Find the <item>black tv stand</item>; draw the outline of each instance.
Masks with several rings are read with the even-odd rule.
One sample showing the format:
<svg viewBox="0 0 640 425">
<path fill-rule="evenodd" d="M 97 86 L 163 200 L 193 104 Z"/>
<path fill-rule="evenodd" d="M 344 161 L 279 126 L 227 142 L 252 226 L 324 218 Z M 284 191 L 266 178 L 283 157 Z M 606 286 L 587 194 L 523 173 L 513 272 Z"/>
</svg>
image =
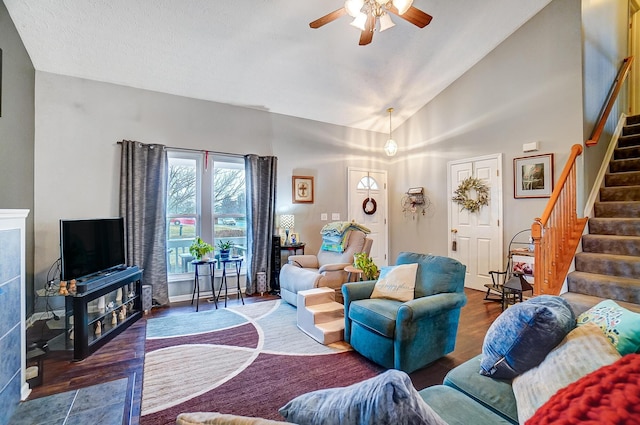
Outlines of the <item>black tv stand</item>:
<svg viewBox="0 0 640 425">
<path fill-rule="evenodd" d="M 65 297 L 66 334 L 67 346 L 73 346 L 73 359 L 77 361 L 87 357 L 127 328 L 142 316 L 141 289 L 143 272 L 136 265 L 121 271 L 115 271 L 109 274 L 94 275 L 90 278 L 78 279 L 76 293 Z"/>
</svg>

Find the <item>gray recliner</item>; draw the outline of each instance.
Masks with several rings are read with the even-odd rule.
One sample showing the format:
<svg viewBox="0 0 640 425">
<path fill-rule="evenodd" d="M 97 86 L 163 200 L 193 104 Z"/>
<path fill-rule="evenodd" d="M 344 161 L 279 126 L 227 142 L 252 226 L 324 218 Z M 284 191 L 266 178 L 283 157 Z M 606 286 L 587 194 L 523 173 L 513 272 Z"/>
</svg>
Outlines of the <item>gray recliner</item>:
<svg viewBox="0 0 640 425">
<path fill-rule="evenodd" d="M 282 299 L 297 307 L 297 295 L 299 291 L 322 287 L 328 287 L 336 290 L 336 301 L 342 301 L 341 286 L 346 282 L 347 274 L 343 269 L 353 263 L 353 254 L 364 252 L 369 254 L 373 240 L 367 238 L 365 232 L 358 230 L 350 230 L 343 253 L 320 250 L 317 255 L 308 254 L 304 255 L 293 255 L 288 257 L 288 263 L 283 266 L 280 273 L 280 295 Z"/>
</svg>

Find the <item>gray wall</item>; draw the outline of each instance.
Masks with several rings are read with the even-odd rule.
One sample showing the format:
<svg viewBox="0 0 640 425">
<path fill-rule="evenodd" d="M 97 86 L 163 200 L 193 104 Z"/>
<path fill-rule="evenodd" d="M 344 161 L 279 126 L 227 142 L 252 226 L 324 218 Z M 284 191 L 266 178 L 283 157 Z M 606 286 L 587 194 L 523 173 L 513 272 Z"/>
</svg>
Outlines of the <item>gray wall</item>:
<svg viewBox="0 0 640 425">
<path fill-rule="evenodd" d="M 584 79 L 584 140 L 589 139 L 623 60 L 628 54 L 628 12 L 629 4 L 628 0 L 603 0 L 601 1 L 582 1 L 582 10 Z M 608 145 L 621 113 L 627 112 L 628 99 L 626 87 L 621 92 L 618 100 L 611 113 L 604 131 L 597 145 L 585 149 L 584 156 L 584 171 L 583 188 L 588 195 L 594 183 Z"/>
<path fill-rule="evenodd" d="M 0 209 L 28 209 L 32 212 L 27 218 L 26 248 L 27 268 L 26 284 L 27 298 L 27 315 L 33 311 L 33 270 L 34 248 L 34 122 L 34 90 L 35 72 L 31 61 L 3 2 L 0 2 L 0 49 L 2 49 L 2 104 L 0 122 L 0 191 Z"/>
<path fill-rule="evenodd" d="M 392 262 L 400 251 L 430 252 L 441 255 L 447 255 L 449 234 L 447 208 L 451 194 L 447 193 L 447 161 L 503 152 L 504 245 L 518 231 L 530 227 L 534 218 L 542 213 L 548 199 L 513 199 L 513 158 L 544 153 L 554 153 L 557 179 L 573 144 L 582 144 L 582 80 L 580 14 L 580 0 L 556 0 L 551 3 L 436 98 L 408 120 L 394 135 L 400 146 L 400 154 L 393 165 L 391 191 L 391 256 Z M 402 193 L 412 186 L 423 186 L 433 203 L 433 215 L 419 216 L 416 220 L 404 219 L 399 207 Z M 540 152 L 524 154 L 522 150 L 523 143 L 540 141 Z"/>
<path fill-rule="evenodd" d="M 314 252 L 319 248 L 320 213 L 338 212 L 347 219 L 346 169 L 349 165 L 389 170 L 390 251 L 392 263 L 400 250 L 447 254 L 447 205 L 450 195 L 446 193 L 447 161 L 503 152 L 504 225 L 505 245 L 514 233 L 530 226 L 533 219 L 543 211 L 547 199 L 513 199 L 513 158 L 528 155 L 522 152 L 522 143 L 540 141 L 540 153 L 554 152 L 557 178 L 573 144 L 584 142 L 583 113 L 583 80 L 580 0 L 555 0 L 440 95 L 393 132 L 400 145 L 400 154 L 389 161 L 380 151 L 387 135 L 341 127 L 254 110 L 40 72 L 36 73 L 36 124 L 35 185 L 36 273 L 42 276 L 58 255 L 58 219 L 116 215 L 117 211 L 119 148 L 115 141 L 126 139 L 171 146 L 246 154 L 276 155 L 279 159 L 277 212 L 296 214 L 296 230 L 308 244 L 307 250 Z M 414 221 L 403 217 L 400 208 L 400 199 L 407 187 L 424 186 L 434 205 L 429 214 Z M 290 183 L 293 174 L 313 175 L 316 180 L 316 199 L 313 205 L 291 204 Z"/>
<path fill-rule="evenodd" d="M 59 219 L 114 216 L 118 214 L 119 166 L 120 146 L 115 142 L 125 139 L 171 146 L 243 154 L 277 155 L 278 159 L 278 193 L 277 214 L 292 213 L 296 215 L 296 230 L 307 243 L 309 252 L 317 251 L 320 245 L 319 231 L 326 222 L 319 221 L 321 212 L 339 212 L 344 219 L 347 213 L 346 170 L 348 166 L 386 168 L 388 159 L 381 154 L 386 135 L 342 127 L 260 111 L 48 73 L 36 72 L 36 79 L 36 211 L 36 271 L 41 278 L 59 255 Z M 291 178 L 293 174 L 315 176 L 316 195 L 314 204 L 291 204 Z"/>
</svg>

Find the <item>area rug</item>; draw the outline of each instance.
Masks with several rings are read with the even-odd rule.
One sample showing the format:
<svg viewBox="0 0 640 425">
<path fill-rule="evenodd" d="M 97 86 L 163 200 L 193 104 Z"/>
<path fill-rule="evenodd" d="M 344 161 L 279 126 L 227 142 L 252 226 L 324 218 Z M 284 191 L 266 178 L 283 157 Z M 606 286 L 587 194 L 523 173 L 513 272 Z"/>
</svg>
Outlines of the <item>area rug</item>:
<svg viewBox="0 0 640 425">
<path fill-rule="evenodd" d="M 296 308 L 278 299 L 235 307 L 147 320 L 141 416 L 140 424 L 174 424 L 177 414 L 184 412 L 210 411 L 283 420 L 277 410 L 294 397 L 317 389 L 346 386 L 370 378 L 384 370 L 356 353 L 346 343 L 338 343 L 327 346 L 320 344 L 296 327 Z"/>
</svg>

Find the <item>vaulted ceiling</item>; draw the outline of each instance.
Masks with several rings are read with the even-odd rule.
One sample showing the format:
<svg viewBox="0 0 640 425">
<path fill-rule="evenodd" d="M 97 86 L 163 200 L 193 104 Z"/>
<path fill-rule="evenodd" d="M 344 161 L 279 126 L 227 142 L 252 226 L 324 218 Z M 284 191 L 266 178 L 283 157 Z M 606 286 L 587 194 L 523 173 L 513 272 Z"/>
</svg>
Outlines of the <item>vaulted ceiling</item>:
<svg viewBox="0 0 640 425">
<path fill-rule="evenodd" d="M 388 131 L 388 107 L 395 107 L 393 122 L 395 128 L 426 104 L 545 6 L 551 0 L 415 0 L 413 5 L 433 16 L 432 22 L 422 29 L 394 16 L 396 26 L 382 33 L 376 32 L 369 46 L 358 46 L 360 31 L 350 25 L 350 16 L 344 16 L 320 29 L 309 29 L 309 22 L 343 6 L 343 0 L 78 0 L 3 0 L 29 53 L 36 70 L 106 82 L 251 108 L 345 126 L 383 132 Z"/>
</svg>

